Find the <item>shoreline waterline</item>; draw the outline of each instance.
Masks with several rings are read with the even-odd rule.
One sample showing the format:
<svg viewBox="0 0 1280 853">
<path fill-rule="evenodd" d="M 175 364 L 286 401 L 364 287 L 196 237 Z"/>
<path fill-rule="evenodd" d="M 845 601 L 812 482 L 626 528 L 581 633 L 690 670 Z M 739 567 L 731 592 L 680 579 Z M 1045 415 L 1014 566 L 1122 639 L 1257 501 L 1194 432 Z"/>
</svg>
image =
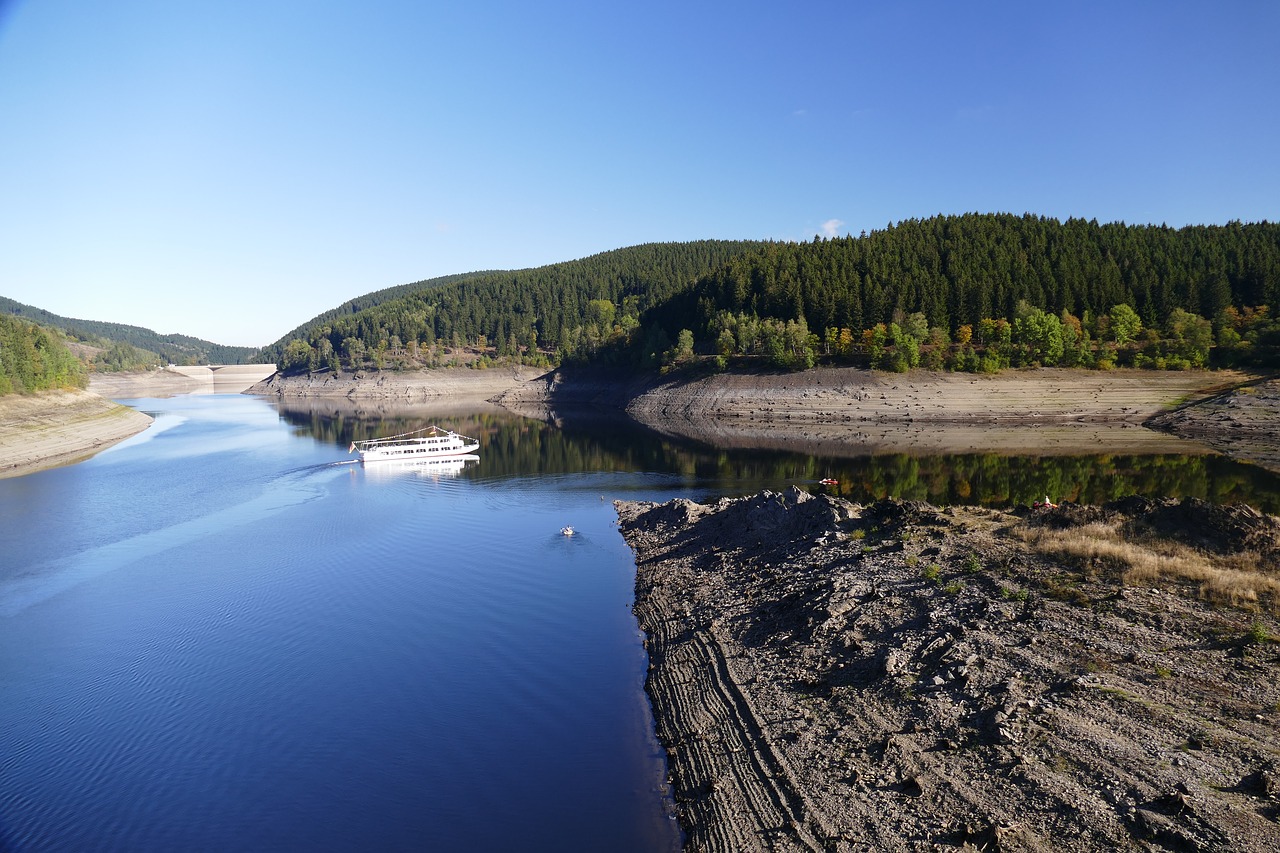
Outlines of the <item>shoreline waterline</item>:
<svg viewBox="0 0 1280 853">
<path fill-rule="evenodd" d="M 486 402 L 516 413 L 554 422 L 570 411 L 612 412 L 664 435 L 727 447 L 763 446 L 807 449 L 816 454 L 1036 452 L 1066 454 L 1106 447 L 1117 452 L 1205 452 L 1210 449 L 1278 470 L 1276 461 L 1237 446 L 1230 433 L 1240 422 L 1190 422 L 1198 404 L 1225 398 L 1266 409 L 1258 418 L 1269 422 L 1274 395 L 1255 393 L 1264 379 L 1236 371 L 1163 372 L 1126 370 L 1104 372 L 1060 369 L 1010 370 L 990 377 L 916 371 L 906 374 L 886 374 L 851 368 L 821 368 L 801 373 L 731 373 L 693 378 L 627 377 L 600 372 L 511 367 L 485 370 L 457 369 L 287 377 L 276 375 L 253 386 L 243 393 L 362 409 L 445 402 L 459 405 Z M 84 399 L 73 405 L 58 402 L 57 394 L 93 394 L 89 392 L 57 392 L 42 406 L 32 406 L 30 398 L 0 398 L 0 476 L 14 476 L 82 459 L 146 427 L 136 418 L 128 428 L 86 416 Z M 100 377 L 92 385 L 114 396 L 147 396 L 126 393 L 128 377 Z M 178 376 L 166 386 L 170 394 L 189 390 Z M 100 397 L 103 412 L 114 405 Z"/>
<path fill-rule="evenodd" d="M 7 395 L 0 398 L 0 478 L 14 477 L 81 461 L 145 430 L 153 422 L 150 416 L 89 391 L 66 390 L 27 395 Z"/>
</svg>

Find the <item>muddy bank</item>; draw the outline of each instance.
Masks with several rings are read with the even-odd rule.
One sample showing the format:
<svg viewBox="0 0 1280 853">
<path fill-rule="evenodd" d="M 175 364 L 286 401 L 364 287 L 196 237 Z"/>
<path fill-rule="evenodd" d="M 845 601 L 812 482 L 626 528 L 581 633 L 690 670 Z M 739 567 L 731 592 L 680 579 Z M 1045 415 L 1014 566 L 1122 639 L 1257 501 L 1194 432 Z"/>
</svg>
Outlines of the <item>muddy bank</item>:
<svg viewBox="0 0 1280 853">
<path fill-rule="evenodd" d="M 1280 850 L 1280 645 L 1276 645 L 1280 522 L 1249 510 L 1133 499 L 1106 506 L 1014 513 L 885 501 L 866 507 L 794 490 L 716 502 L 616 503 L 624 536 L 637 555 L 636 610 L 652 658 L 648 684 L 690 850 Z M 1114 540 L 1130 550 L 1088 552 L 1080 544 Z"/>
<path fill-rule="evenodd" d="M 439 398 L 487 400 L 544 374 L 545 370 L 524 366 L 503 366 L 484 370 L 461 368 L 399 372 L 377 371 L 333 374 L 329 372 L 300 376 L 275 375 L 250 387 L 245 393 L 290 398 L 321 397 L 343 397 L 354 400 L 417 401 Z"/>
<path fill-rule="evenodd" d="M 1147 427 L 1201 442 L 1224 454 L 1254 462 L 1273 471 L 1280 472 L 1280 378 L 1259 378 L 1226 391 L 1154 416 L 1147 423 Z"/>
<path fill-rule="evenodd" d="M 147 428 L 153 420 L 149 416 L 88 391 L 57 391 L 31 395 L 7 395 L 0 398 L 0 478 L 16 476 L 83 460 Z"/>
</svg>

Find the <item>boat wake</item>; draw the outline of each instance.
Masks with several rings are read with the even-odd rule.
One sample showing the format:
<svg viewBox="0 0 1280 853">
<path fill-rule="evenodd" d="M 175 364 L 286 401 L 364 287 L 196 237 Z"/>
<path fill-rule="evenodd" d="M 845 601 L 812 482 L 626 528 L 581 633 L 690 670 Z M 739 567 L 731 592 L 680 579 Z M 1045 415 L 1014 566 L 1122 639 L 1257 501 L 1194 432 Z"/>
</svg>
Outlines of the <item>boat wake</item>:
<svg viewBox="0 0 1280 853">
<path fill-rule="evenodd" d="M 345 461 L 305 467 L 284 472 L 272 478 L 257 497 L 194 519 L 153 530 L 34 566 L 20 575 L 0 581 L 0 616 L 10 617 L 81 584 L 187 543 L 247 524 L 320 498 L 324 493 L 320 476 L 325 471 L 337 472 L 351 463 Z"/>
</svg>

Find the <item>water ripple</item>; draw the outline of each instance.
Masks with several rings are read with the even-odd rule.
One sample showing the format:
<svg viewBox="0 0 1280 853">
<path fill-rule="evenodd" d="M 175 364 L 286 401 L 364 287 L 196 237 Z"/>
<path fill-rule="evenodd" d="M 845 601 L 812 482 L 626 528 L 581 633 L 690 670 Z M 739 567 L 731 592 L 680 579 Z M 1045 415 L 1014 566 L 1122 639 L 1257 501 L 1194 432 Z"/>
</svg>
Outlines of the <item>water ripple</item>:
<svg viewBox="0 0 1280 853">
<path fill-rule="evenodd" d="M 0 581 L 0 616 L 10 617 L 80 584 L 142 560 L 236 526 L 255 521 L 322 496 L 321 475 L 328 475 L 336 468 L 326 465 L 307 468 L 283 476 L 268 485 L 265 491 L 255 499 L 181 523 L 146 532 L 101 546 L 43 565 L 33 567 L 22 575 Z"/>
</svg>

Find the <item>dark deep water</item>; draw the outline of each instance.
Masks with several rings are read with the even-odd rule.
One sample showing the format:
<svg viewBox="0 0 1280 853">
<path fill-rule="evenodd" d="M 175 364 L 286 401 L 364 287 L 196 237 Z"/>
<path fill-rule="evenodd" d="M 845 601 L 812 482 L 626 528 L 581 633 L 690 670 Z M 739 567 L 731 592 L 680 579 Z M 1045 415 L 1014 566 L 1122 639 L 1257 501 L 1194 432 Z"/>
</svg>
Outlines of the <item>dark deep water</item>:
<svg viewBox="0 0 1280 853">
<path fill-rule="evenodd" d="M 837 476 L 846 495 L 860 501 L 886 495 L 947 501 L 1029 502 L 1044 494 L 1091 502 L 1130 493 L 1192 495 L 1280 511 L 1276 477 L 1219 457 L 882 457 L 840 460 L 687 447 L 615 425 L 560 429 L 503 413 L 378 418 L 279 412 L 262 398 L 206 395 L 134 402 L 158 417 L 151 430 L 84 463 L 0 482 L 0 850 L 671 850 L 679 844 L 643 684 L 646 659 L 632 614 L 633 559 L 615 528 L 611 501 L 739 494 Z M 402 431 L 436 421 L 482 440 L 479 460 L 459 470 L 393 471 L 351 464 L 345 450 L 351 439 Z"/>
</svg>

